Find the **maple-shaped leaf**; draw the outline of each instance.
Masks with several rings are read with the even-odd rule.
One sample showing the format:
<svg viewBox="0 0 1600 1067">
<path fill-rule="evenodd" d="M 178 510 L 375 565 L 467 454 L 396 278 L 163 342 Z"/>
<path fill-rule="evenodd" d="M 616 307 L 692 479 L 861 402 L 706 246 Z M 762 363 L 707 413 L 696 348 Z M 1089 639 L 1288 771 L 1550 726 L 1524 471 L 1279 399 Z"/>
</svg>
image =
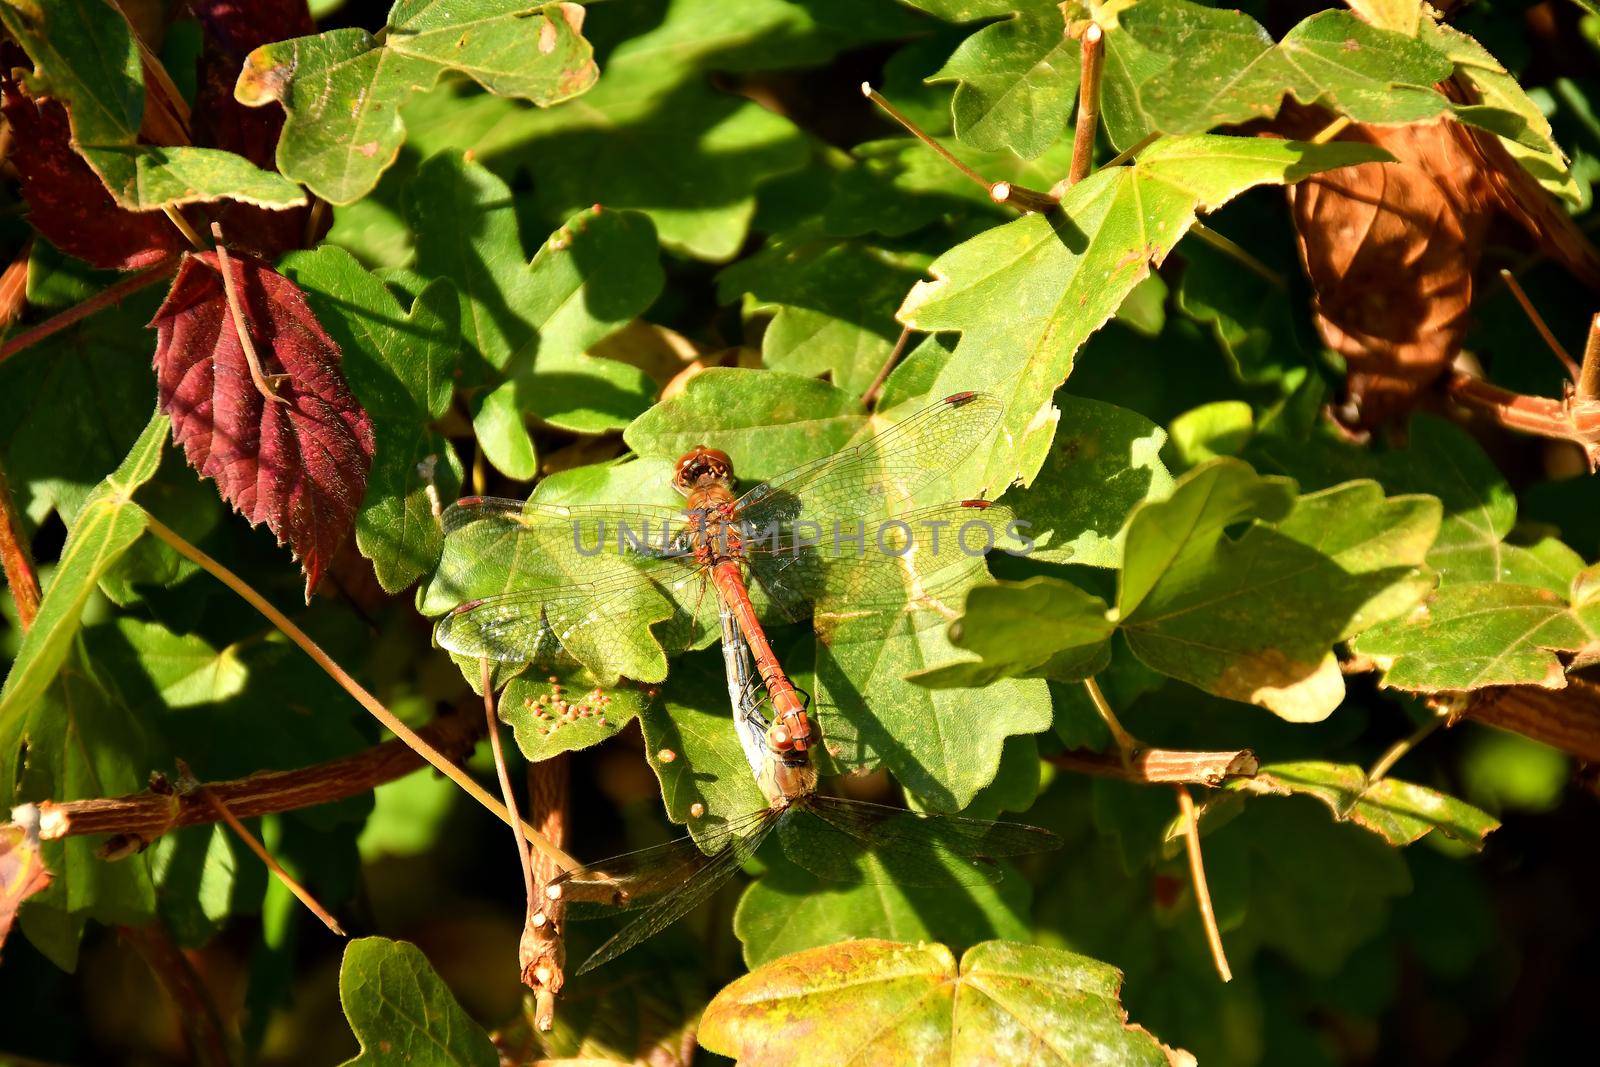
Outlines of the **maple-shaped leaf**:
<svg viewBox="0 0 1600 1067">
<path fill-rule="evenodd" d="M 159 335 L 155 358 L 161 409 L 173 418 L 173 435 L 197 471 L 216 480 L 222 496 L 252 523 L 265 522 L 282 544 L 287 541 L 305 571 L 307 599 L 350 528 L 363 497 L 374 452 L 372 421 L 354 398 L 340 369 L 341 353 L 310 310 L 301 289 L 260 260 L 243 254 L 228 257 L 250 339 L 266 374 L 285 373 L 272 401 L 255 385 L 228 302 L 216 252 L 187 255 L 168 295 L 152 322 Z"/>
<path fill-rule="evenodd" d="M 264 169 L 272 170 L 277 143 L 285 120 L 282 108 L 249 108 L 235 99 L 233 90 L 247 55 L 261 45 L 315 33 L 314 22 L 305 0 L 196 0 L 189 6 L 202 29 L 201 52 L 196 62 L 197 88 L 190 122 L 195 143 L 233 152 Z M 269 258 L 313 242 L 327 231 L 331 213 L 323 213 L 319 232 L 306 233 L 309 206 L 273 212 L 249 204 L 224 200 L 210 213 L 221 225 L 231 245 L 249 248 Z"/>
<path fill-rule="evenodd" d="M 145 267 L 180 252 L 187 245 L 182 236 L 161 211 L 130 211 L 118 205 L 94 171 L 72 147 L 67 111 L 56 100 L 35 100 L 13 74 L 28 61 L 18 48 L 7 44 L 0 48 L 0 106 L 12 134 L 7 159 L 16 168 L 32 225 L 56 247 L 99 268 L 131 270 Z"/>
</svg>

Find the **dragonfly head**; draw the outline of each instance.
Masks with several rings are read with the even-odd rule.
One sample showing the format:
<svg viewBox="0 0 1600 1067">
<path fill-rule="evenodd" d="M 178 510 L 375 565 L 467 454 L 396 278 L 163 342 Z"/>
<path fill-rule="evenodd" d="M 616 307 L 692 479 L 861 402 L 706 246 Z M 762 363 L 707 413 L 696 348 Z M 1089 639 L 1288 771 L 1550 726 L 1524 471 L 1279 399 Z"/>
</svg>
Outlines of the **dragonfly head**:
<svg viewBox="0 0 1600 1067">
<path fill-rule="evenodd" d="M 673 485 L 680 493 L 686 496 L 711 484 L 726 484 L 732 480 L 732 465 L 727 453 L 701 445 L 684 454 L 677 462 Z"/>
</svg>

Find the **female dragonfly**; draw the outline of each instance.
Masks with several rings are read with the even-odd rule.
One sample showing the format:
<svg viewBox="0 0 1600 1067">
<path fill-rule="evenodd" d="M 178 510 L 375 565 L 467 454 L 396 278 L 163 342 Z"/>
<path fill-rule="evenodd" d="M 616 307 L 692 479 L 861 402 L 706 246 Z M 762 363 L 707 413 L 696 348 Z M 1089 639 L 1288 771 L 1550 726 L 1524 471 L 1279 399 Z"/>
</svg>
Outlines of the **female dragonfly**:
<svg viewBox="0 0 1600 1067">
<path fill-rule="evenodd" d="M 720 627 L 708 609 L 731 614 L 738 635 L 748 647 L 773 710 L 770 742 L 780 752 L 804 753 L 814 741 L 805 698 L 786 676 L 761 625 L 763 615 L 802 622 L 817 602 L 836 612 L 904 611 L 919 618 L 949 619 L 956 611 L 943 601 L 984 574 L 984 553 L 998 544 L 1019 544 L 1011 512 L 984 499 L 965 499 L 883 517 L 975 453 L 999 421 L 1000 404 L 988 395 L 968 392 L 945 397 L 871 438 L 735 495 L 733 468 L 726 453 L 701 444 L 678 460 L 673 485 L 686 499 L 686 509 L 640 504 L 571 507 L 480 497 L 462 499 L 445 511 L 446 559 L 467 562 L 441 565 L 434 587 L 455 605 L 436 625 L 436 641 L 457 654 L 500 661 L 541 663 L 571 656 L 608 684 L 622 675 L 650 683 L 666 676 L 665 652 L 711 640 Z"/>
<path fill-rule="evenodd" d="M 787 858 L 819 877 L 834 881 L 915 886 L 975 885 L 996 882 L 1003 872 L 997 860 L 1061 847 L 1055 834 L 1037 827 L 918 812 L 819 794 L 817 771 L 808 751 L 784 745 L 766 711 L 775 710 L 760 674 L 750 668 L 752 651 L 743 639 L 734 613 L 722 611 L 723 647 L 735 728 L 767 805 L 721 825 L 698 842 L 690 836 L 563 873 L 546 888 L 549 898 L 562 900 L 576 917 L 640 911 L 578 969 L 579 975 L 609 961 L 691 912 L 750 859 L 775 830 Z"/>
</svg>

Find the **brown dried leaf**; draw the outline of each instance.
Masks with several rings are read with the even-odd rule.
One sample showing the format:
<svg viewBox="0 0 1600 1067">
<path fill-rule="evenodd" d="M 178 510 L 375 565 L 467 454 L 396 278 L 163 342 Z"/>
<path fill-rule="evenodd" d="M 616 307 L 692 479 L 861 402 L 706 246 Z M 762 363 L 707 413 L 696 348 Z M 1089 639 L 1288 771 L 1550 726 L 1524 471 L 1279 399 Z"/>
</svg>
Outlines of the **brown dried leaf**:
<svg viewBox="0 0 1600 1067">
<path fill-rule="evenodd" d="M 0 948 L 4 943 L 20 906 L 28 898 L 42 891 L 50 885 L 52 877 L 42 858 L 36 825 L 28 827 L 13 823 L 0 826 Z"/>
<path fill-rule="evenodd" d="M 174 439 L 183 446 L 190 464 L 204 476 L 216 479 L 221 495 L 252 523 L 266 522 L 281 543 L 288 542 L 305 571 L 307 599 L 346 536 L 363 497 L 375 446 L 370 419 L 351 394 L 340 368 L 341 352 L 314 317 L 300 289 L 258 258 L 236 254 L 229 259 L 250 335 L 266 374 L 287 373 L 277 390 L 280 402 L 267 400 L 255 385 L 228 305 L 216 253 L 186 255 L 167 297 L 152 322 L 159 336 L 155 356 L 160 408 L 172 417 Z"/>
</svg>

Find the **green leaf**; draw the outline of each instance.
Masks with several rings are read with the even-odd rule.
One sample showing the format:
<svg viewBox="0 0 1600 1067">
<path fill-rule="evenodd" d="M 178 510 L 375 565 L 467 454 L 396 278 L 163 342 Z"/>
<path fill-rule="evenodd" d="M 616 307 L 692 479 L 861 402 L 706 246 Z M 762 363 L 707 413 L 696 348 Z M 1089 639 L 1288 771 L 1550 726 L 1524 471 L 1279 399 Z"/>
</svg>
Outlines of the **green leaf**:
<svg viewBox="0 0 1600 1067">
<path fill-rule="evenodd" d="M 518 747 L 528 760 L 537 762 L 564 752 L 589 747 L 615 735 L 643 711 L 650 700 L 641 689 L 596 686 L 578 671 L 565 675 L 552 675 L 538 680 L 521 677 L 512 679 L 501 692 L 498 704 L 499 719 L 513 727 Z"/>
<path fill-rule="evenodd" d="M 162 625 L 131 618 L 119 618 L 114 624 L 129 647 L 137 648 L 139 666 L 165 707 L 175 709 L 224 701 L 244 692 L 249 673 L 237 647 L 229 646 L 219 650 L 198 634 L 175 634 Z"/>
<path fill-rule="evenodd" d="M 626 429 L 623 440 L 642 457 L 673 461 L 698 444 L 710 444 L 728 453 L 737 476 L 746 481 L 772 477 L 810 460 L 828 455 L 843 447 L 866 422 L 856 396 L 825 382 L 787 372 L 714 368 L 691 378 L 683 392 L 650 408 Z"/>
<path fill-rule="evenodd" d="M 886 876 L 872 882 L 846 883 L 823 881 L 773 850 L 772 864 L 741 896 L 734 918 L 734 931 L 742 943 L 745 965 L 756 968 L 786 954 L 851 939 L 878 938 L 970 945 L 993 938 L 1020 939 L 1029 936 L 1024 920 L 1032 895 L 1026 882 L 1011 872 L 999 884 L 972 886 L 954 896 L 949 890 L 899 886 Z"/>
<path fill-rule="evenodd" d="M 651 223 L 638 213 L 595 208 L 579 212 L 548 237 L 530 262 L 524 254 L 510 188 L 490 171 L 450 153 L 428 160 L 406 190 L 406 210 L 417 237 L 416 271 L 423 277 L 450 279 L 459 289 L 462 339 L 479 358 L 466 365 L 466 383 L 492 386 L 478 398 L 474 425 L 487 457 L 506 475 L 526 480 L 536 473 L 534 448 L 523 421 L 528 414 L 577 433 L 621 428 L 648 406 L 656 387 L 640 369 L 584 353 L 633 319 L 659 295 L 664 279 Z"/>
<path fill-rule="evenodd" d="M 1167 434 L 1143 416 L 1114 404 L 1058 392 L 1053 400 L 1060 415 L 1054 441 L 1033 483 L 1025 490 L 1010 492 L 1005 499 L 1038 547 L 1028 555 L 1035 560 L 1111 568 L 1122 565 L 1123 530 L 1131 512 L 1141 501 L 1163 499 L 1172 491 L 1173 479 L 1159 457 Z"/>
<path fill-rule="evenodd" d="M 743 244 L 755 209 L 755 187 L 766 179 L 802 168 L 809 153 L 803 134 L 791 122 L 748 100 L 714 91 L 704 80 L 704 71 L 770 61 L 774 66 L 806 61 L 793 36 L 806 37 L 812 24 L 802 8 L 775 0 L 745 0 L 720 4 L 711 23 L 703 0 L 673 0 L 663 16 L 637 4 L 604 4 L 594 12 L 596 25 L 614 18 L 624 33 L 648 24 L 648 31 L 624 41 L 609 55 L 604 74 L 579 106 L 539 112 L 493 96 L 462 97 L 443 89 L 406 109 L 414 144 L 426 155 L 443 148 L 472 149 L 477 159 L 506 176 L 524 168 L 538 175 L 534 195 L 545 219 L 559 219 L 594 203 L 643 211 L 651 218 L 666 248 L 716 262 L 731 258 Z"/>
<path fill-rule="evenodd" d="M 1343 144 L 1315 145 L 1260 139 L 1201 136 L 1164 139 L 1149 146 L 1131 165 L 1102 170 L 1070 188 L 1058 213 L 1028 215 L 979 235 L 939 257 L 929 269 L 934 279 L 915 286 L 899 309 L 899 321 L 918 330 L 959 330 L 963 341 L 939 378 L 936 393 L 986 388 L 1007 405 L 1000 440 L 1010 444 L 991 450 L 982 484 L 1000 488 L 1019 478 L 1029 482 L 1043 462 L 1056 424 L 1047 414 L 1051 396 L 1070 371 L 1077 348 L 1118 309 L 1125 297 L 1191 226 L 1198 212 L 1212 210 L 1255 184 L 1291 182 L 1319 171 L 1376 158 L 1369 147 Z"/>
<path fill-rule="evenodd" d="M 1302 21 L 1275 45 L 1256 20 L 1239 11 L 1214 9 L 1184 0 L 1145 0 L 1099 20 L 1106 34 L 1103 112 L 1110 139 L 1119 147 L 1128 147 L 1150 132 L 1185 134 L 1276 116 L 1286 94 L 1305 104 L 1320 104 L 1355 121 L 1394 125 L 1429 121 L 1454 111 L 1451 102 L 1433 87 L 1453 73 L 1452 59 L 1426 41 L 1372 26 L 1348 11 L 1322 11 Z"/>
<path fill-rule="evenodd" d="M 802 230 L 774 236 L 755 254 L 741 260 L 718 275 L 718 300 L 727 304 L 748 293 L 758 310 L 776 310 L 762 337 L 762 355 L 765 366 L 810 377 L 828 374 L 837 388 L 858 396 L 865 391 L 887 359 L 901 331 L 890 309 L 920 276 L 932 258 L 922 253 L 872 245 L 860 240 L 845 241 Z"/>
<path fill-rule="evenodd" d="M 363 1051 L 345 1063 L 345 1067 L 395 1067 L 423 1063 L 464 1067 L 498 1067 L 499 1057 L 487 1033 L 470 1018 L 415 944 L 370 936 L 348 942 L 340 969 L 339 992 L 345 1015 Z"/>
<path fill-rule="evenodd" d="M 1048 577 L 1036 577 L 1024 582 L 975 587 L 968 595 L 964 615 L 950 626 L 951 644 L 978 657 L 916 671 L 907 678 L 928 688 L 982 687 L 1004 677 L 1047 678 L 1060 681 L 1076 681 L 1104 670 L 1111 656 L 1110 639 L 1116 628 L 1104 601 L 1066 582 Z"/>
<path fill-rule="evenodd" d="M 376 448 L 365 497 L 356 518 L 356 547 L 372 562 L 381 586 L 396 594 L 429 570 L 437 560 L 443 538 L 435 508 L 457 497 L 464 472 L 451 444 L 428 424 L 447 413 L 455 387 L 458 301 L 451 284 L 441 281 L 426 286 L 406 313 L 389 289 L 344 250 L 327 246 L 316 251 L 290 255 L 282 264 L 282 272 L 302 288 L 319 320 L 343 352 L 343 370 L 357 399 L 372 418 Z"/>
<path fill-rule="evenodd" d="M 1501 137 L 1502 145 L 1548 192 L 1579 208 L 1583 203 L 1582 191 L 1571 170 L 1570 162 L 1555 138 L 1550 122 L 1513 75 L 1476 39 L 1451 26 L 1430 19 L 1421 19 L 1419 37 L 1451 58 L 1459 75 L 1475 89 L 1482 103 L 1492 105 L 1521 119 L 1526 136 L 1519 138 Z"/>
<path fill-rule="evenodd" d="M 1016 13 L 1008 19 L 985 27 L 966 39 L 928 81 L 957 83 L 952 105 L 955 133 L 959 141 L 981 150 L 1009 149 L 1025 159 L 1037 158 L 1059 140 L 1066 128 L 1078 90 L 1082 46 L 1069 35 L 1061 6 L 1048 0 L 1016 0 Z"/>
<path fill-rule="evenodd" d="M 1361 635 L 1353 646 L 1359 654 L 1372 657 L 1383 669 L 1383 685 L 1418 692 L 1475 689 L 1491 685 L 1527 684 L 1559 689 L 1566 685 L 1565 667 L 1556 652 L 1588 653 L 1600 649 L 1600 599 L 1570 601 L 1550 589 L 1500 582 L 1445 585 L 1408 617 L 1394 619 Z M 1578 594 L 1581 577 L 1574 581 L 1574 594 Z"/>
<path fill-rule="evenodd" d="M 1435 581 L 1421 566 L 1439 526 L 1439 505 L 1427 496 L 1385 498 L 1376 483 L 1357 482 L 1295 499 L 1291 482 L 1259 476 L 1239 460 L 1218 459 L 1185 474 L 1167 500 L 1141 505 L 1130 521 L 1117 605 L 1121 628 L 1135 654 L 1149 666 L 1215 694 L 1264 706 L 1290 721 L 1320 721 L 1343 699 L 1345 686 L 1331 646 L 1414 607 Z M 1237 540 L 1224 536 L 1228 526 L 1257 519 Z"/>
<path fill-rule="evenodd" d="M 580 94 L 594 84 L 597 72 L 589 43 L 580 34 L 584 10 L 574 4 L 539 4 L 524 0 L 483 0 L 467 8 L 436 0 L 397 0 L 379 39 L 360 28 L 339 29 L 258 47 L 247 57 L 234 92 L 240 103 L 257 107 L 280 101 L 287 115 L 275 157 L 280 170 L 334 204 L 351 204 L 368 192 L 397 157 L 406 135 L 400 108 L 415 92 L 431 89 L 445 71 L 461 72 L 492 92 L 548 106 Z"/>
<path fill-rule="evenodd" d="M 73 143 L 123 208 L 140 211 L 227 198 L 277 210 L 305 204 L 305 195 L 293 181 L 257 167 L 239 155 L 215 149 L 140 144 L 139 133 L 145 106 L 145 90 L 138 44 L 121 10 L 110 0 L 51 0 L 43 4 L 22 0 L 0 1 L 0 21 L 33 60 L 36 70 L 28 85 L 34 96 L 50 96 L 67 107 Z"/>
<path fill-rule="evenodd" d="M 1187 263 L 1176 290 L 1176 308 L 1199 323 L 1209 326 L 1237 378 L 1248 384 L 1282 382 L 1286 376 L 1310 362 L 1302 338 L 1302 313 L 1292 300 L 1285 299 L 1284 289 L 1251 271 L 1238 269 L 1238 263 L 1212 246 L 1191 237 L 1180 246 L 1179 253 Z M 1298 270 L 1298 265 L 1286 261 L 1268 265 Z"/>
<path fill-rule="evenodd" d="M 1338 821 L 1350 821 L 1376 834 L 1394 846 L 1410 845 L 1434 831 L 1481 850 L 1487 835 L 1499 827 L 1499 821 L 1463 801 L 1427 787 L 1386 777 L 1371 785 L 1361 766 L 1315 761 L 1263 765 L 1255 776 L 1229 783 L 1227 788 L 1247 793 L 1266 795 L 1308 795 L 1324 803 Z"/>
<path fill-rule="evenodd" d="M 667 815 L 673 822 L 685 824 L 697 839 L 708 830 L 767 806 L 734 729 L 721 654 L 704 653 L 684 657 L 675 662 L 671 682 L 661 699 L 646 706 L 639 716 L 647 759 L 659 782 Z"/>
<path fill-rule="evenodd" d="M 1129 1025 L 1117 998 L 1121 976 L 1112 966 L 1069 952 L 1002 941 L 985 942 L 970 949 L 958 964 L 950 950 L 941 944 L 908 944 L 868 939 L 808 950 L 773 960 L 722 989 L 705 1010 L 699 1036 L 705 1048 L 749 1065 L 835 1063 L 851 1059 L 923 1063 L 1034 1062 L 1145 1064 L 1160 1067 L 1178 1060 L 1143 1028 Z"/>
</svg>

